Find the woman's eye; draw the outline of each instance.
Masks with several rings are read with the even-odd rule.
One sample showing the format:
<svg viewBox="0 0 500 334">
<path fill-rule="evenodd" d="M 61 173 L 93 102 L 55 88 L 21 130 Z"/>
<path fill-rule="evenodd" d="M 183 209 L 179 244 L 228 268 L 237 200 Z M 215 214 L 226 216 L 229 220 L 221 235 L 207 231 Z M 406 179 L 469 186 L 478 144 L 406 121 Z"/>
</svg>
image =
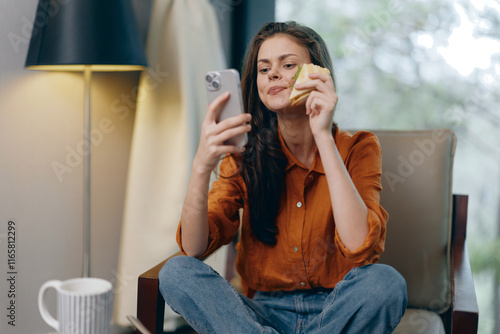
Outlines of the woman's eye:
<svg viewBox="0 0 500 334">
<path fill-rule="evenodd" d="M 270 70 L 267 68 L 263 68 L 258 71 L 261 73 L 266 73 Z"/>
<path fill-rule="evenodd" d="M 284 67 L 288 69 L 291 69 L 295 67 L 295 64 L 285 64 Z"/>
</svg>

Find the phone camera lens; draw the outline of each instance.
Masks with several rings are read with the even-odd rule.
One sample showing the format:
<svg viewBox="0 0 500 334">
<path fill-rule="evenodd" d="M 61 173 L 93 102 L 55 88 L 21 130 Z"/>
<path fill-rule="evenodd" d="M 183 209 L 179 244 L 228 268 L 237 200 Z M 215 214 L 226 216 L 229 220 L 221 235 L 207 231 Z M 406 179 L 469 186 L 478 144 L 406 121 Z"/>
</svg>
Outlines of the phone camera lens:
<svg viewBox="0 0 500 334">
<path fill-rule="evenodd" d="M 206 75 L 206 81 L 209 83 L 211 83 L 213 79 L 211 75 Z"/>
<path fill-rule="evenodd" d="M 219 87 L 219 83 L 216 81 L 215 80 L 212 84 L 213 88 L 218 89 Z"/>
</svg>

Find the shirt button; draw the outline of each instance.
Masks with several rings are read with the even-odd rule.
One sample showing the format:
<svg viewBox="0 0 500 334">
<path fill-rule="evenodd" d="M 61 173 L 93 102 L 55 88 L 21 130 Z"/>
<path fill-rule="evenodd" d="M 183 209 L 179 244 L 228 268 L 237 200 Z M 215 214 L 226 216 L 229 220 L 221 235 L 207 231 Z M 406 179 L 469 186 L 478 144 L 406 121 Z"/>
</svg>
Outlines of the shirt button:
<svg viewBox="0 0 500 334">
<path fill-rule="evenodd" d="M 298 208 L 302 207 L 302 202 L 298 201 L 300 202 L 296 202 L 298 203 L 296 204 Z"/>
<path fill-rule="evenodd" d="M 308 177 L 309 180 L 312 180 L 313 179 L 313 175 L 311 174 L 309 174 Z"/>
<path fill-rule="evenodd" d="M 300 282 L 301 287 L 302 286 L 306 286 L 306 283 L 304 282 Z"/>
<path fill-rule="evenodd" d="M 293 247 L 293 250 L 296 252 L 298 252 L 298 247 Z"/>
</svg>

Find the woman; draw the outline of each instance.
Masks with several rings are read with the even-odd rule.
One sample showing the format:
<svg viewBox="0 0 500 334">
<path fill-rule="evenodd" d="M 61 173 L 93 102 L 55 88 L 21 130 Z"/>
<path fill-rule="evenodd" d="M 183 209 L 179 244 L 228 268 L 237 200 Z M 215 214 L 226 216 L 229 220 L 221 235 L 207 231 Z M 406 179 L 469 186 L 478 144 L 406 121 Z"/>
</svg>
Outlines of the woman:
<svg viewBox="0 0 500 334">
<path fill-rule="evenodd" d="M 229 98 L 228 94 L 219 96 L 208 108 L 184 203 L 177 238 L 181 250 L 187 255 L 170 259 L 160 273 L 160 289 L 168 304 L 181 315 L 200 333 L 391 333 L 399 322 L 406 308 L 406 285 L 403 278 L 392 268 L 376 263 L 384 248 L 385 227 L 388 216 L 379 203 L 381 168 L 381 151 L 377 138 L 369 132 L 359 132 L 353 135 L 338 129 L 332 120 L 337 100 L 331 63 L 325 43 L 312 29 L 290 22 L 265 24 L 257 34 L 247 52 L 242 73 L 242 88 L 246 113 L 216 124 L 216 114 Z M 243 207 L 241 234 L 236 265 L 242 279 L 243 295 L 235 291 L 227 281 L 197 258 L 204 258 L 234 238 L 240 225 L 239 211 Z M 289 98 L 298 66 L 306 63 L 312 63 L 329 69 L 331 74 L 310 74 L 311 81 L 295 86 L 296 89 L 313 89 L 305 103 L 291 108 Z M 224 140 L 249 131 L 249 143 L 243 148 L 224 145 Z M 210 174 L 220 160 L 221 155 L 226 155 L 220 165 L 220 176 L 209 191 Z"/>
</svg>

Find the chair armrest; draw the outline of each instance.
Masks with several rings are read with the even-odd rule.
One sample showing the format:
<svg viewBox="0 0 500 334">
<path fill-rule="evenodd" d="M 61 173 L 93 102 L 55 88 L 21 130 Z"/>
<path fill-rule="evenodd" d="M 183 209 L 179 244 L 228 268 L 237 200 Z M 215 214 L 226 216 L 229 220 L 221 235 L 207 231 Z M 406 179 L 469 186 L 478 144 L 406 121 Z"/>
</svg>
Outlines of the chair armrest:
<svg viewBox="0 0 500 334">
<path fill-rule="evenodd" d="M 165 306 L 165 301 L 159 290 L 159 272 L 168 260 L 172 258 L 183 254 L 179 251 L 145 272 L 139 276 L 138 283 L 137 310 L 137 317 L 151 333 L 163 333 Z M 235 246 L 237 242 L 237 238 L 235 238 L 229 246 L 227 259 L 226 260 L 226 273 L 225 278 L 230 281 L 235 275 L 234 263 L 236 256 L 236 251 Z M 207 257 L 199 258 L 203 262 Z M 141 334 L 138 330 L 136 334 Z"/>
<path fill-rule="evenodd" d="M 456 334 L 459 333 L 477 333 L 478 327 L 478 307 L 471 269 L 466 243 L 466 235 L 467 213 L 468 197 L 465 195 L 454 195 L 453 200 L 453 204 L 454 210 L 453 215 L 454 225 L 452 243 L 452 280 L 453 288 L 451 318 L 452 333 Z"/>
<path fill-rule="evenodd" d="M 163 333 L 164 316 L 165 308 L 165 302 L 159 290 L 159 280 L 158 276 L 161 269 L 168 260 L 176 256 L 182 255 L 181 251 L 168 258 L 139 276 L 138 283 L 137 310 L 137 317 L 151 333 Z M 136 334 L 141 334 L 138 330 Z"/>
</svg>

